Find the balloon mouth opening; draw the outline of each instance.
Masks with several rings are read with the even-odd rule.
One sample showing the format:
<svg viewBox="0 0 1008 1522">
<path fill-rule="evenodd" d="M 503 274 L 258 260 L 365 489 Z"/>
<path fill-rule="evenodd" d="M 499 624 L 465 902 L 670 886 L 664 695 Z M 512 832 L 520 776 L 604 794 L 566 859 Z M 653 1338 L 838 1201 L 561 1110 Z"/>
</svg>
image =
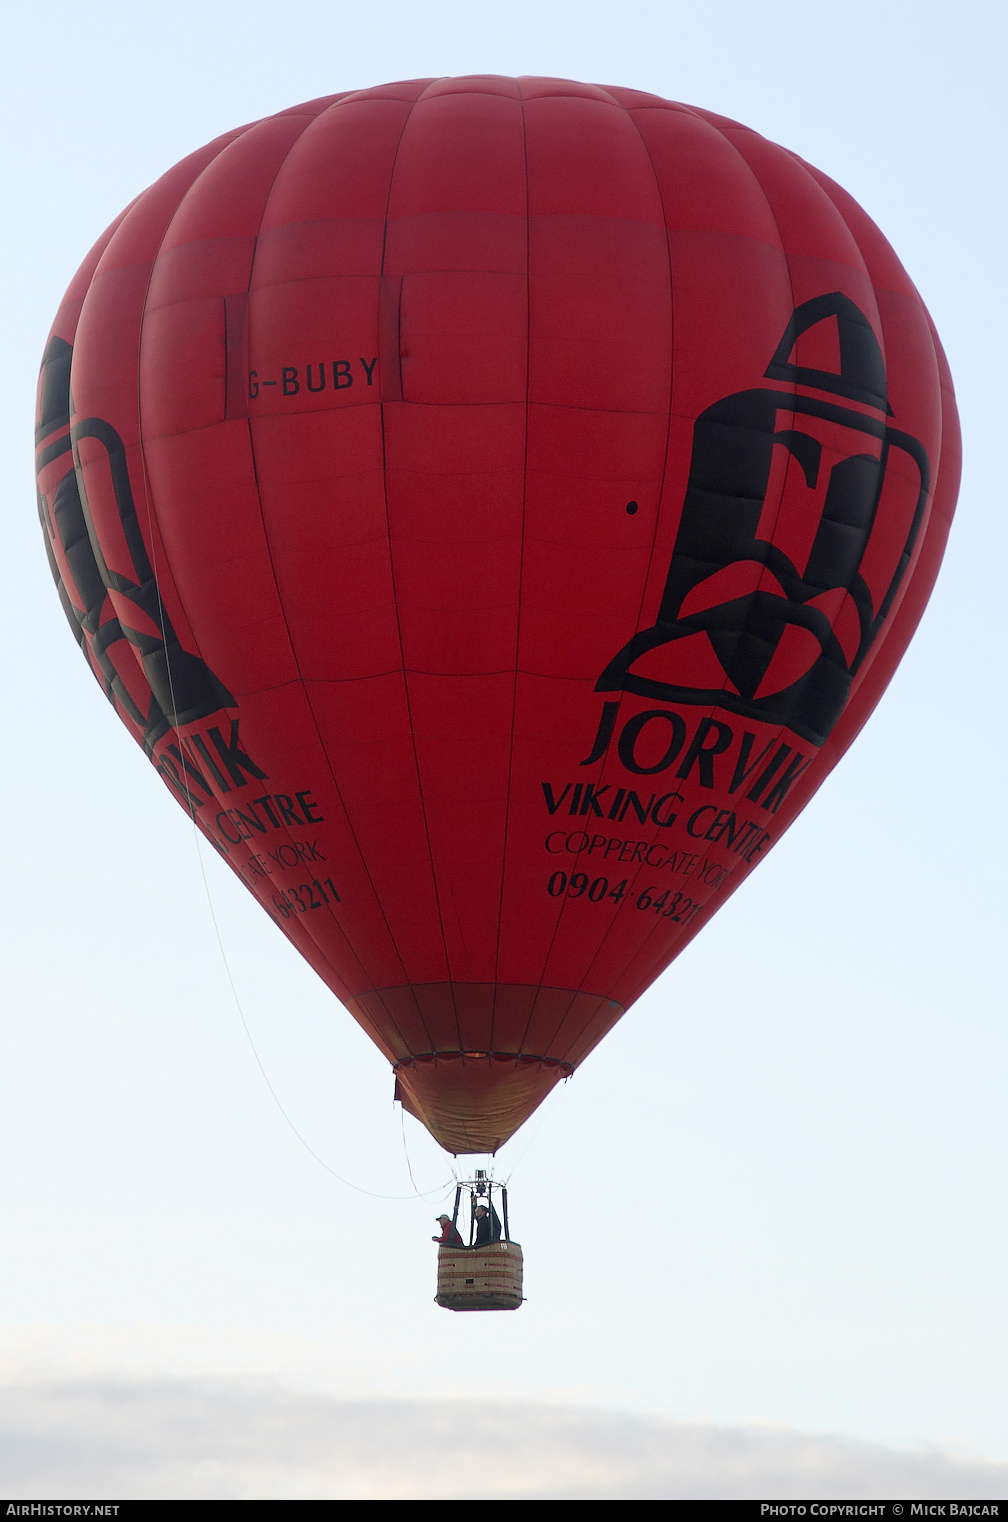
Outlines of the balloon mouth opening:
<svg viewBox="0 0 1008 1522">
<path fill-rule="evenodd" d="M 511 1065 L 517 1070 L 523 1068 L 558 1069 L 557 1076 L 569 1077 L 575 1068 L 569 1061 L 543 1056 L 505 1052 L 461 1050 L 440 1051 L 434 1051 L 412 1055 L 395 1063 L 393 1069 L 397 1076 L 404 1070 L 420 1064 L 431 1064 L 436 1067 L 440 1064 L 487 1065 L 494 1064 Z"/>
<path fill-rule="evenodd" d="M 560 1080 L 571 1076 L 575 1067 L 568 1061 L 542 1056 L 486 1051 L 458 1050 L 450 1052 L 430 1052 L 404 1059 L 395 1065 L 395 1097 L 429 1132 L 444 1149 L 454 1154 L 495 1153 L 518 1129 Z"/>
</svg>

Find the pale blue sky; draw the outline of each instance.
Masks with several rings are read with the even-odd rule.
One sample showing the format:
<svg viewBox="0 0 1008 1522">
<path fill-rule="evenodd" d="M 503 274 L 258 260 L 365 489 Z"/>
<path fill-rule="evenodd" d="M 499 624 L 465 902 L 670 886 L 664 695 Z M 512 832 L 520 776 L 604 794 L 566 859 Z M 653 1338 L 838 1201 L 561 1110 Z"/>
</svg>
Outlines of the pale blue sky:
<svg viewBox="0 0 1008 1522">
<path fill-rule="evenodd" d="M 1008 1460 L 1006 1261 L 1005 821 L 1005 462 L 1006 25 L 1002 6 L 850 3 L 578 3 L 180 3 L 161 9 L 58 1 L 7 21 L 0 107 L 4 115 L 2 449 L 8 606 L 0 815 L 2 963 L 0 1381 L 60 1379 L 86 1343 L 88 1379 L 102 1371 L 267 1374 L 293 1388 L 428 1401 L 462 1392 L 521 1404 L 552 1400 L 714 1425 L 765 1422 L 896 1446 L 928 1445 Z M 781 844 L 586 1064 L 500 1156 L 527 1262 L 527 1303 L 515 1317 L 455 1318 L 434 1308 L 433 1204 L 373 1200 L 335 1183 L 290 1135 L 250 1054 L 213 928 L 192 830 L 87 675 L 58 607 L 35 514 L 31 442 L 36 367 L 62 292 L 93 240 L 124 204 L 186 152 L 231 126 L 325 93 L 406 77 L 472 72 L 552 74 L 644 88 L 733 116 L 804 156 L 847 187 L 885 231 L 931 310 L 951 363 L 964 431 L 964 480 L 946 563 L 918 636 L 866 731 Z M 205 863 L 229 965 L 266 1070 L 297 1126 L 336 1171 L 381 1194 L 412 1194 L 386 1064 L 215 859 Z M 407 1117 L 412 1171 L 422 1186 L 448 1178 L 451 1164 Z"/>
</svg>

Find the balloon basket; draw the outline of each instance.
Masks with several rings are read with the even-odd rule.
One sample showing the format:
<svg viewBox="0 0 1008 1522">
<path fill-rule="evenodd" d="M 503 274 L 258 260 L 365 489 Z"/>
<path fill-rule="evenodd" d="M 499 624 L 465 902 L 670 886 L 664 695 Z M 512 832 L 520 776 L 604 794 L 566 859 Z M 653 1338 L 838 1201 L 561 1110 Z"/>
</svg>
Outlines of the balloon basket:
<svg viewBox="0 0 1008 1522">
<path fill-rule="evenodd" d="M 459 1248 L 439 1245 L 436 1304 L 454 1311 L 516 1310 L 523 1302 L 523 1258 L 521 1246 L 514 1242 L 499 1241 L 480 1248 Z"/>
<path fill-rule="evenodd" d="M 523 1258 L 521 1246 L 510 1239 L 506 1186 L 488 1178 L 485 1169 L 477 1169 L 474 1179 L 457 1182 L 454 1209 L 449 1230 L 447 1215 L 438 1218 L 448 1239 L 439 1241 L 436 1304 L 454 1311 L 515 1310 L 523 1303 Z M 468 1246 L 458 1228 L 465 1193 L 469 1232 Z M 494 1208 L 495 1190 L 502 1208 L 503 1223 Z"/>
</svg>

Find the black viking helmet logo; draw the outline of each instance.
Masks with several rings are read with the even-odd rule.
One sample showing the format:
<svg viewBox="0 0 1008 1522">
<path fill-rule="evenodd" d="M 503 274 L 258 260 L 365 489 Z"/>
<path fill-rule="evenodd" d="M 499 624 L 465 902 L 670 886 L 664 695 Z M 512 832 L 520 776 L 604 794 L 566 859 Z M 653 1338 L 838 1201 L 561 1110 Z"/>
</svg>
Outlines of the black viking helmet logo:
<svg viewBox="0 0 1008 1522">
<path fill-rule="evenodd" d="M 70 628 L 110 701 L 143 730 L 143 744 L 149 755 L 169 730 L 235 705 L 235 700 L 200 657 L 184 650 L 163 608 L 137 516 L 124 445 L 118 432 L 104 418 L 74 418 L 70 392 L 72 345 L 53 336 L 43 357 L 36 445 L 36 476 L 60 462 L 48 495 L 38 488 L 38 506 L 51 568 Z M 76 461 L 77 444 L 87 437 L 104 449 L 134 579 L 110 569 L 103 554 Z M 126 639 L 139 656 L 151 695 L 147 712 L 140 711 L 119 674 L 112 656 L 113 646 Z M 107 594 L 112 590 L 137 610 L 136 629 L 118 618 Z M 66 587 L 53 547 L 58 541 L 74 585 Z"/>
<path fill-rule="evenodd" d="M 855 303 L 837 291 L 797 306 L 763 378 L 780 384 L 729 394 L 697 417 L 684 506 L 656 622 L 633 637 L 606 667 L 596 686 L 599 693 L 626 691 L 662 701 L 716 705 L 746 716 L 784 725 L 817 746 L 827 739 L 847 700 L 854 679 L 892 606 L 923 523 L 930 482 L 929 462 L 920 442 L 892 426 L 883 357 L 872 327 Z M 833 368 L 813 368 L 798 361 L 795 351 L 806 334 L 806 348 L 833 361 Z"/>
</svg>

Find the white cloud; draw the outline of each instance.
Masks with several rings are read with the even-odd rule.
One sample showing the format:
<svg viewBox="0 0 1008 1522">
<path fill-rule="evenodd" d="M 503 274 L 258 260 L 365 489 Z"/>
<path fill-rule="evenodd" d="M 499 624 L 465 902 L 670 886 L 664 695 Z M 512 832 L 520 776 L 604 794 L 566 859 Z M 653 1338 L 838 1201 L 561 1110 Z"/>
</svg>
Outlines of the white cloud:
<svg viewBox="0 0 1008 1522">
<path fill-rule="evenodd" d="M 0 1392 L 0 1493 L 12 1498 L 361 1497 L 874 1497 L 989 1498 L 1008 1493 L 1008 1465 L 956 1460 L 937 1452 L 899 1452 L 834 1436 L 816 1436 L 776 1427 L 725 1428 L 559 1404 L 373 1397 L 360 1400 L 302 1391 L 246 1376 L 154 1377 L 116 1373 L 103 1378 L 92 1375 L 7 1382 Z"/>
</svg>

